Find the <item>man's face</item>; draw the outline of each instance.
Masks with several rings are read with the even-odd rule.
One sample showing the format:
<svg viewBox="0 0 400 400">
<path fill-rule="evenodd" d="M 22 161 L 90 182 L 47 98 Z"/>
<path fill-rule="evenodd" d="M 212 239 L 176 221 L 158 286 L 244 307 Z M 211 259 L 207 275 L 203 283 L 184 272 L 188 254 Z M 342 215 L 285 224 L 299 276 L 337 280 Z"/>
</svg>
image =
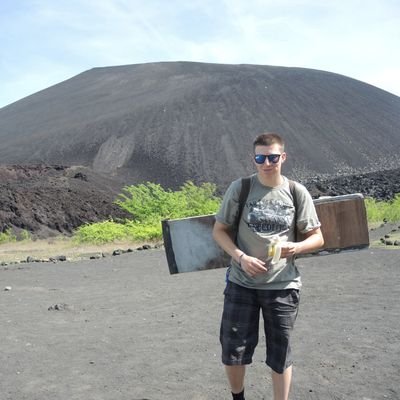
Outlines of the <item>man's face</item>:
<svg viewBox="0 0 400 400">
<path fill-rule="evenodd" d="M 268 177 L 273 176 L 280 175 L 282 163 L 286 160 L 286 153 L 282 151 L 282 147 L 278 144 L 274 144 L 269 146 L 255 146 L 255 156 L 254 163 L 260 176 Z"/>
</svg>

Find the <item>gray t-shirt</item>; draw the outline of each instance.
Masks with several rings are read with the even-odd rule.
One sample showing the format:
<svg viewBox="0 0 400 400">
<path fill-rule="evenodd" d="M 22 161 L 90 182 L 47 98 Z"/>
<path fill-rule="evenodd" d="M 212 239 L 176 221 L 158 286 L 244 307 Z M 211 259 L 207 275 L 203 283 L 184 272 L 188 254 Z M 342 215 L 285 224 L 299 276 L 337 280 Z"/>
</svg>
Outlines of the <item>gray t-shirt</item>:
<svg viewBox="0 0 400 400">
<path fill-rule="evenodd" d="M 279 241 L 294 241 L 295 235 L 295 210 L 288 179 L 284 177 L 284 184 L 274 187 L 264 186 L 259 180 L 256 173 L 251 176 L 250 190 L 240 219 L 237 239 L 238 247 L 247 254 L 265 261 L 270 270 L 266 273 L 251 277 L 242 270 L 236 261 L 232 259 L 229 275 L 229 280 L 245 287 L 261 289 L 272 289 L 301 288 L 300 274 L 294 263 L 294 258 L 281 259 L 275 264 L 271 265 L 271 259 L 268 255 L 268 249 L 277 237 Z M 308 191 L 302 184 L 296 183 L 297 205 L 297 228 L 299 232 L 305 233 L 321 226 L 320 225 L 313 201 Z M 237 218 L 242 179 L 239 179 L 231 183 L 225 194 L 219 211 L 216 216 L 216 220 L 221 223 L 230 226 L 236 231 L 235 222 Z"/>
</svg>

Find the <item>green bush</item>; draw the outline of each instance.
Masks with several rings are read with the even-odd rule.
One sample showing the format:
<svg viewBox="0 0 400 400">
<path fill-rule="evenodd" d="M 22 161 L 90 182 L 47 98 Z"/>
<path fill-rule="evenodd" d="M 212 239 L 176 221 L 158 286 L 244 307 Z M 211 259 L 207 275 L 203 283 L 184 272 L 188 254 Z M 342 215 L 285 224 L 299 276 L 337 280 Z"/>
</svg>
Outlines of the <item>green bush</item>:
<svg viewBox="0 0 400 400">
<path fill-rule="evenodd" d="M 20 231 L 17 238 L 18 241 L 27 241 L 32 239 L 31 234 L 29 231 L 24 229 L 25 230 Z"/>
<path fill-rule="evenodd" d="M 204 183 L 199 186 L 195 186 L 190 180 L 183 185 L 179 191 L 164 190 L 160 185 L 149 182 L 134 186 L 127 186 L 123 189 L 126 194 L 120 194 L 115 203 L 134 217 L 135 221 L 146 222 L 153 222 L 157 220 L 189 217 L 190 216 L 212 214 L 218 209 L 221 200 L 215 196 L 216 186 L 210 183 Z"/>
<path fill-rule="evenodd" d="M 177 191 L 166 190 L 159 185 L 150 182 L 132 186 L 126 186 L 116 201 L 117 205 L 132 215 L 132 220 L 127 220 L 123 222 L 107 221 L 81 226 L 75 233 L 74 237 L 78 242 L 97 243 L 105 243 L 120 240 L 142 241 L 147 240 L 158 240 L 162 239 L 161 219 L 178 219 L 192 216 L 214 214 L 220 206 L 221 199 L 215 195 L 216 185 L 209 183 L 204 183 L 199 186 L 194 185 L 192 181 L 188 181 Z M 385 202 L 367 198 L 365 202 L 367 211 L 368 222 L 380 222 L 384 220 L 391 222 L 400 221 L 400 193 L 391 201 Z"/>
<path fill-rule="evenodd" d="M 387 201 L 380 201 L 370 198 L 365 199 L 365 203 L 367 212 L 367 216 L 368 222 L 372 223 L 377 222 L 381 222 L 385 220 L 388 222 L 396 222 L 400 221 L 400 194 L 396 194 L 393 200 Z"/>
<path fill-rule="evenodd" d="M 192 181 L 188 181 L 177 191 L 165 190 L 160 185 L 149 182 L 132 186 L 126 186 L 115 203 L 124 210 L 130 213 L 133 219 L 120 223 L 109 221 L 84 225 L 75 232 L 74 239 L 79 242 L 103 243 L 121 240 L 141 241 L 146 240 L 160 240 L 162 236 L 161 219 L 176 219 L 199 215 L 214 214 L 217 210 L 222 200 L 215 195 L 216 185 L 209 183 L 204 183 L 199 186 L 194 185 Z"/>
<path fill-rule="evenodd" d="M 15 242 L 17 239 L 15 235 L 12 230 L 8 229 L 3 232 L 0 232 L 0 244 L 5 243 Z"/>
<path fill-rule="evenodd" d="M 159 240 L 162 236 L 162 229 L 160 223 L 156 223 L 152 224 L 152 223 L 147 224 L 139 223 L 133 221 L 129 221 L 126 225 L 128 237 L 127 238 L 134 241 L 153 240 Z"/>
<path fill-rule="evenodd" d="M 86 243 L 101 244 L 118 240 L 126 239 L 127 235 L 127 230 L 125 225 L 112 221 L 104 221 L 98 223 L 86 224 L 80 227 L 75 231 L 74 236 L 74 240 L 79 243 Z"/>
</svg>

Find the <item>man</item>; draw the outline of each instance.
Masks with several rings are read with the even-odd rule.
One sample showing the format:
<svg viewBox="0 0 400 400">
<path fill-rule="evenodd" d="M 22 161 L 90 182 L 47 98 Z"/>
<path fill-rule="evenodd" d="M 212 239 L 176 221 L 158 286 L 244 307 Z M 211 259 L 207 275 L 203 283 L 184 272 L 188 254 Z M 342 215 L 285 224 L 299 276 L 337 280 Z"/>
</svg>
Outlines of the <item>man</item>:
<svg viewBox="0 0 400 400">
<path fill-rule="evenodd" d="M 287 178 L 281 174 L 281 168 L 287 157 L 284 148 L 284 141 L 278 134 L 266 133 L 257 137 L 253 144 L 255 166 L 258 172 L 251 176 L 249 193 L 241 215 L 239 215 L 239 200 L 242 184 L 242 179 L 235 180 L 226 192 L 213 229 L 213 236 L 217 243 L 233 258 L 227 272 L 227 281 L 220 335 L 222 350 L 222 359 L 231 388 L 233 400 L 244 400 L 244 387 L 245 365 L 250 364 L 258 339 L 260 309 L 263 315 L 267 351 L 266 363 L 272 370 L 274 400 L 288 400 L 292 374 L 292 362 L 290 350 L 290 336 L 297 314 L 301 282 L 299 273 L 294 263 L 296 255 L 310 252 L 321 247 L 324 243 L 319 222 L 312 199 L 306 188 L 299 183 L 295 183 L 295 196 Z M 279 246 L 281 250 L 280 259 L 274 261 L 273 252 Z M 302 241 L 295 242 L 296 228 L 302 235 Z"/>
</svg>

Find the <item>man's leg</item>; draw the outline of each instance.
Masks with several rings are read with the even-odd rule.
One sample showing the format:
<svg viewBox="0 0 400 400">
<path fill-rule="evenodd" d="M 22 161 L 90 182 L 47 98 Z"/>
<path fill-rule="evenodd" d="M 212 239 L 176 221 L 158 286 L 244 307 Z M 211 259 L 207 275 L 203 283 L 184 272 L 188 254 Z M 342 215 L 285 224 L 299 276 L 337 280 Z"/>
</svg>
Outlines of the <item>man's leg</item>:
<svg viewBox="0 0 400 400">
<path fill-rule="evenodd" d="M 222 347 L 222 362 L 225 366 L 226 373 L 229 381 L 234 399 L 244 399 L 243 391 L 244 389 L 245 365 L 251 363 L 254 350 L 258 342 L 259 324 L 259 306 L 256 300 L 256 291 L 242 287 L 231 282 L 228 282 L 225 292 L 224 307 L 221 324 L 220 335 L 220 339 Z"/>
<path fill-rule="evenodd" d="M 232 393 L 238 393 L 242 392 L 244 388 L 245 366 L 246 365 L 238 365 L 230 366 L 226 365 L 225 367 L 226 373 L 227 376 L 229 381 Z"/>
<path fill-rule="evenodd" d="M 272 376 L 274 396 L 274 400 L 287 400 L 289 395 L 292 375 L 292 362 L 290 344 L 290 336 L 293 329 L 297 314 L 299 302 L 299 290 L 291 289 L 284 290 L 268 291 L 263 292 L 263 310 L 264 324 L 267 346 L 267 358 L 266 363 L 272 370 Z"/>
<path fill-rule="evenodd" d="M 288 400 L 291 382 L 292 374 L 292 366 L 290 366 L 281 374 L 276 373 L 278 372 L 272 371 L 272 376 L 274 396 L 274 400 Z"/>
</svg>

